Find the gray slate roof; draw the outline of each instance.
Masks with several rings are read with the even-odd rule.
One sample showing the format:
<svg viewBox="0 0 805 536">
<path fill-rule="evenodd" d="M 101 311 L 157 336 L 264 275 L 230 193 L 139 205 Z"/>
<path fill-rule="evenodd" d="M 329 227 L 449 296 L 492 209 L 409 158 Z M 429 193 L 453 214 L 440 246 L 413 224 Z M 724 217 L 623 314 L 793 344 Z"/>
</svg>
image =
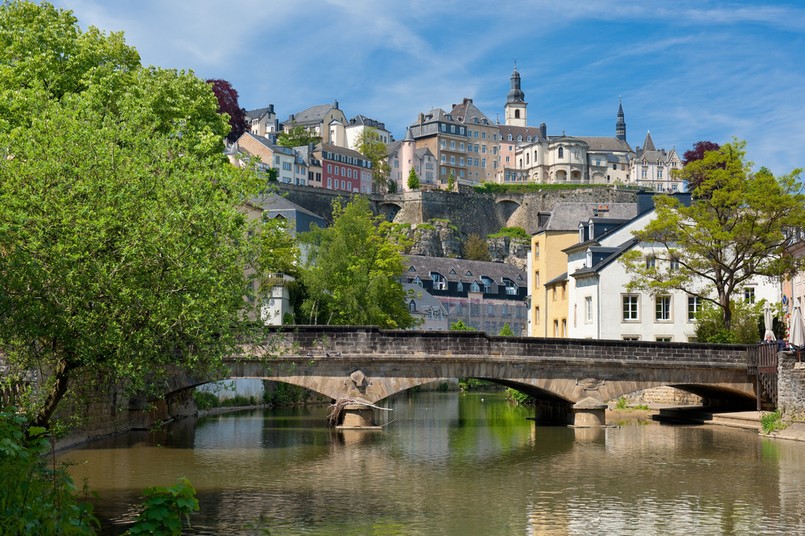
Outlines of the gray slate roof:
<svg viewBox="0 0 805 536">
<path fill-rule="evenodd" d="M 596 137 L 580 136 L 576 138 L 588 143 L 588 150 L 593 151 L 613 151 L 632 152 L 632 149 L 626 141 L 620 140 L 614 137 Z"/>
<path fill-rule="evenodd" d="M 251 204 L 256 207 L 265 210 L 293 210 L 321 220 L 324 222 L 325 218 L 290 201 L 286 198 L 276 194 L 270 194 L 266 195 L 262 195 L 256 198 L 252 199 Z"/>
<path fill-rule="evenodd" d="M 596 215 L 625 220 L 637 217 L 637 203 L 585 203 L 563 202 L 556 204 L 545 226 L 539 230 L 554 231 L 572 231 L 577 230 L 580 222 L 585 222 Z M 608 211 L 603 211 L 601 207 L 607 207 Z"/>
<path fill-rule="evenodd" d="M 406 260 L 406 270 L 403 276 L 411 279 L 417 276 L 422 280 L 431 279 L 430 272 L 439 272 L 447 281 L 469 283 L 476 281 L 481 283 L 481 276 L 488 277 L 498 284 L 502 283 L 504 278 L 509 279 L 519 286 L 525 286 L 527 282 L 527 274 L 511 264 L 440 257 L 434 257 L 414 255 L 407 255 Z"/>
<path fill-rule="evenodd" d="M 324 104 L 322 105 L 313 106 L 293 115 L 293 118 L 289 117 L 284 123 L 288 125 L 299 125 L 304 126 L 309 125 L 313 125 L 321 123 L 325 115 L 333 108 L 333 104 Z"/>
<path fill-rule="evenodd" d="M 402 285 L 407 297 L 406 300 L 410 301 L 412 298 L 415 302 L 417 311 L 420 312 L 431 310 L 441 310 L 445 316 L 447 314 L 447 310 L 441 302 L 428 292 L 417 284 L 409 283 L 405 283 Z"/>
</svg>

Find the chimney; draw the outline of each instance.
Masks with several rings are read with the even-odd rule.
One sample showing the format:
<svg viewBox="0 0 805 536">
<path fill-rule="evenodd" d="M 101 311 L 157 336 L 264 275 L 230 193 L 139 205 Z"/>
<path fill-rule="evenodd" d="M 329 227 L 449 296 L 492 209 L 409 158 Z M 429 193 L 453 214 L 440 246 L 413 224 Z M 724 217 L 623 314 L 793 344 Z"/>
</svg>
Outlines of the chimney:
<svg viewBox="0 0 805 536">
<path fill-rule="evenodd" d="M 539 134 L 541 139 L 547 139 L 547 126 L 544 122 L 540 124 L 539 130 Z"/>
</svg>

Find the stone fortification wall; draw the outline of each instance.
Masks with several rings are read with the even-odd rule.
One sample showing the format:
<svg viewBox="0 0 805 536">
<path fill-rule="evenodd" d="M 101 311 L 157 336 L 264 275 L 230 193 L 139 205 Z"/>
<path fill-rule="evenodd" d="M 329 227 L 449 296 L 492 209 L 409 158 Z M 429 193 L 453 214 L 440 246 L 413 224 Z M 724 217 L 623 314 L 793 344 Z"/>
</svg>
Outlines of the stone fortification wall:
<svg viewBox="0 0 805 536">
<path fill-rule="evenodd" d="M 538 212 L 550 211 L 558 202 L 617 203 L 636 202 L 636 192 L 611 188 L 580 188 L 572 190 L 554 190 L 520 194 L 491 194 L 468 191 L 448 192 L 440 190 L 428 191 L 417 191 L 382 195 L 374 194 L 370 197 L 375 213 L 385 215 L 390 220 L 411 225 L 424 223 L 436 219 L 448 220 L 464 235 L 477 234 L 483 237 L 497 232 L 503 227 L 521 227 L 531 234 L 537 231 Z M 334 199 L 349 200 L 353 194 L 339 193 L 330 190 L 281 184 L 279 192 L 289 200 L 325 218 L 328 222 L 332 222 L 332 203 Z"/>
<path fill-rule="evenodd" d="M 786 420 L 805 420 L 805 361 L 800 361 L 796 353 L 790 352 L 779 352 L 778 357 L 778 407 Z"/>
</svg>

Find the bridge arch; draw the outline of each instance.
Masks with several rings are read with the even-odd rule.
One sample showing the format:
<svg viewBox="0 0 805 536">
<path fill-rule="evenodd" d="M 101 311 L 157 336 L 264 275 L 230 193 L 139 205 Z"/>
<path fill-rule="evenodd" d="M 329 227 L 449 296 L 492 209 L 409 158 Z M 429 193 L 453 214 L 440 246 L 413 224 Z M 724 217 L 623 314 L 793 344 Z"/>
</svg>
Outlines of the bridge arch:
<svg viewBox="0 0 805 536">
<path fill-rule="evenodd" d="M 396 216 L 402 209 L 402 203 L 393 202 L 389 201 L 383 201 L 378 206 L 378 212 L 383 215 L 384 219 L 387 221 L 392 222 Z"/>
<path fill-rule="evenodd" d="M 513 387 L 559 405 L 602 405 L 623 395 L 651 387 L 673 386 L 725 404 L 745 404 L 755 398 L 755 382 L 748 374 L 745 346 L 670 343 L 647 341 L 623 341 L 496 337 L 479 332 L 439 332 L 382 330 L 373 327 L 337 326 L 295 326 L 277 329 L 273 340 L 245 347 L 243 355 L 227 360 L 232 378 L 261 378 L 301 386 L 333 400 L 358 399 L 373 403 L 421 384 L 451 378 L 480 378 Z M 204 382 L 196 381 L 184 385 L 196 385 Z"/>
</svg>

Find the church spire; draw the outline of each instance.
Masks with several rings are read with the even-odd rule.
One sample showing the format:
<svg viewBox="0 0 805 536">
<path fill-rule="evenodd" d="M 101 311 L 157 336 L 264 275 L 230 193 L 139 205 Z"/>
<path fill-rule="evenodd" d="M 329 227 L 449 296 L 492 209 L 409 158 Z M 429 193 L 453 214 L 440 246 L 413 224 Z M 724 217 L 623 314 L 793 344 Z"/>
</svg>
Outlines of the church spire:
<svg viewBox="0 0 805 536">
<path fill-rule="evenodd" d="M 520 85 L 521 81 L 515 60 L 515 64 L 511 79 L 511 88 L 507 95 L 507 99 L 504 109 L 505 125 L 523 127 L 527 126 L 527 104 L 524 100 L 524 93 L 521 89 Z"/>
<path fill-rule="evenodd" d="M 616 138 L 622 141 L 626 141 L 626 126 L 624 113 L 623 111 L 621 98 L 619 96 L 619 107 L 617 115 L 616 132 Z"/>
<path fill-rule="evenodd" d="M 521 81 L 519 72 L 517 71 L 516 62 L 511 77 L 511 88 L 507 96 L 507 104 L 518 103 L 516 104 L 524 103 L 524 93 L 521 89 Z"/>
</svg>

